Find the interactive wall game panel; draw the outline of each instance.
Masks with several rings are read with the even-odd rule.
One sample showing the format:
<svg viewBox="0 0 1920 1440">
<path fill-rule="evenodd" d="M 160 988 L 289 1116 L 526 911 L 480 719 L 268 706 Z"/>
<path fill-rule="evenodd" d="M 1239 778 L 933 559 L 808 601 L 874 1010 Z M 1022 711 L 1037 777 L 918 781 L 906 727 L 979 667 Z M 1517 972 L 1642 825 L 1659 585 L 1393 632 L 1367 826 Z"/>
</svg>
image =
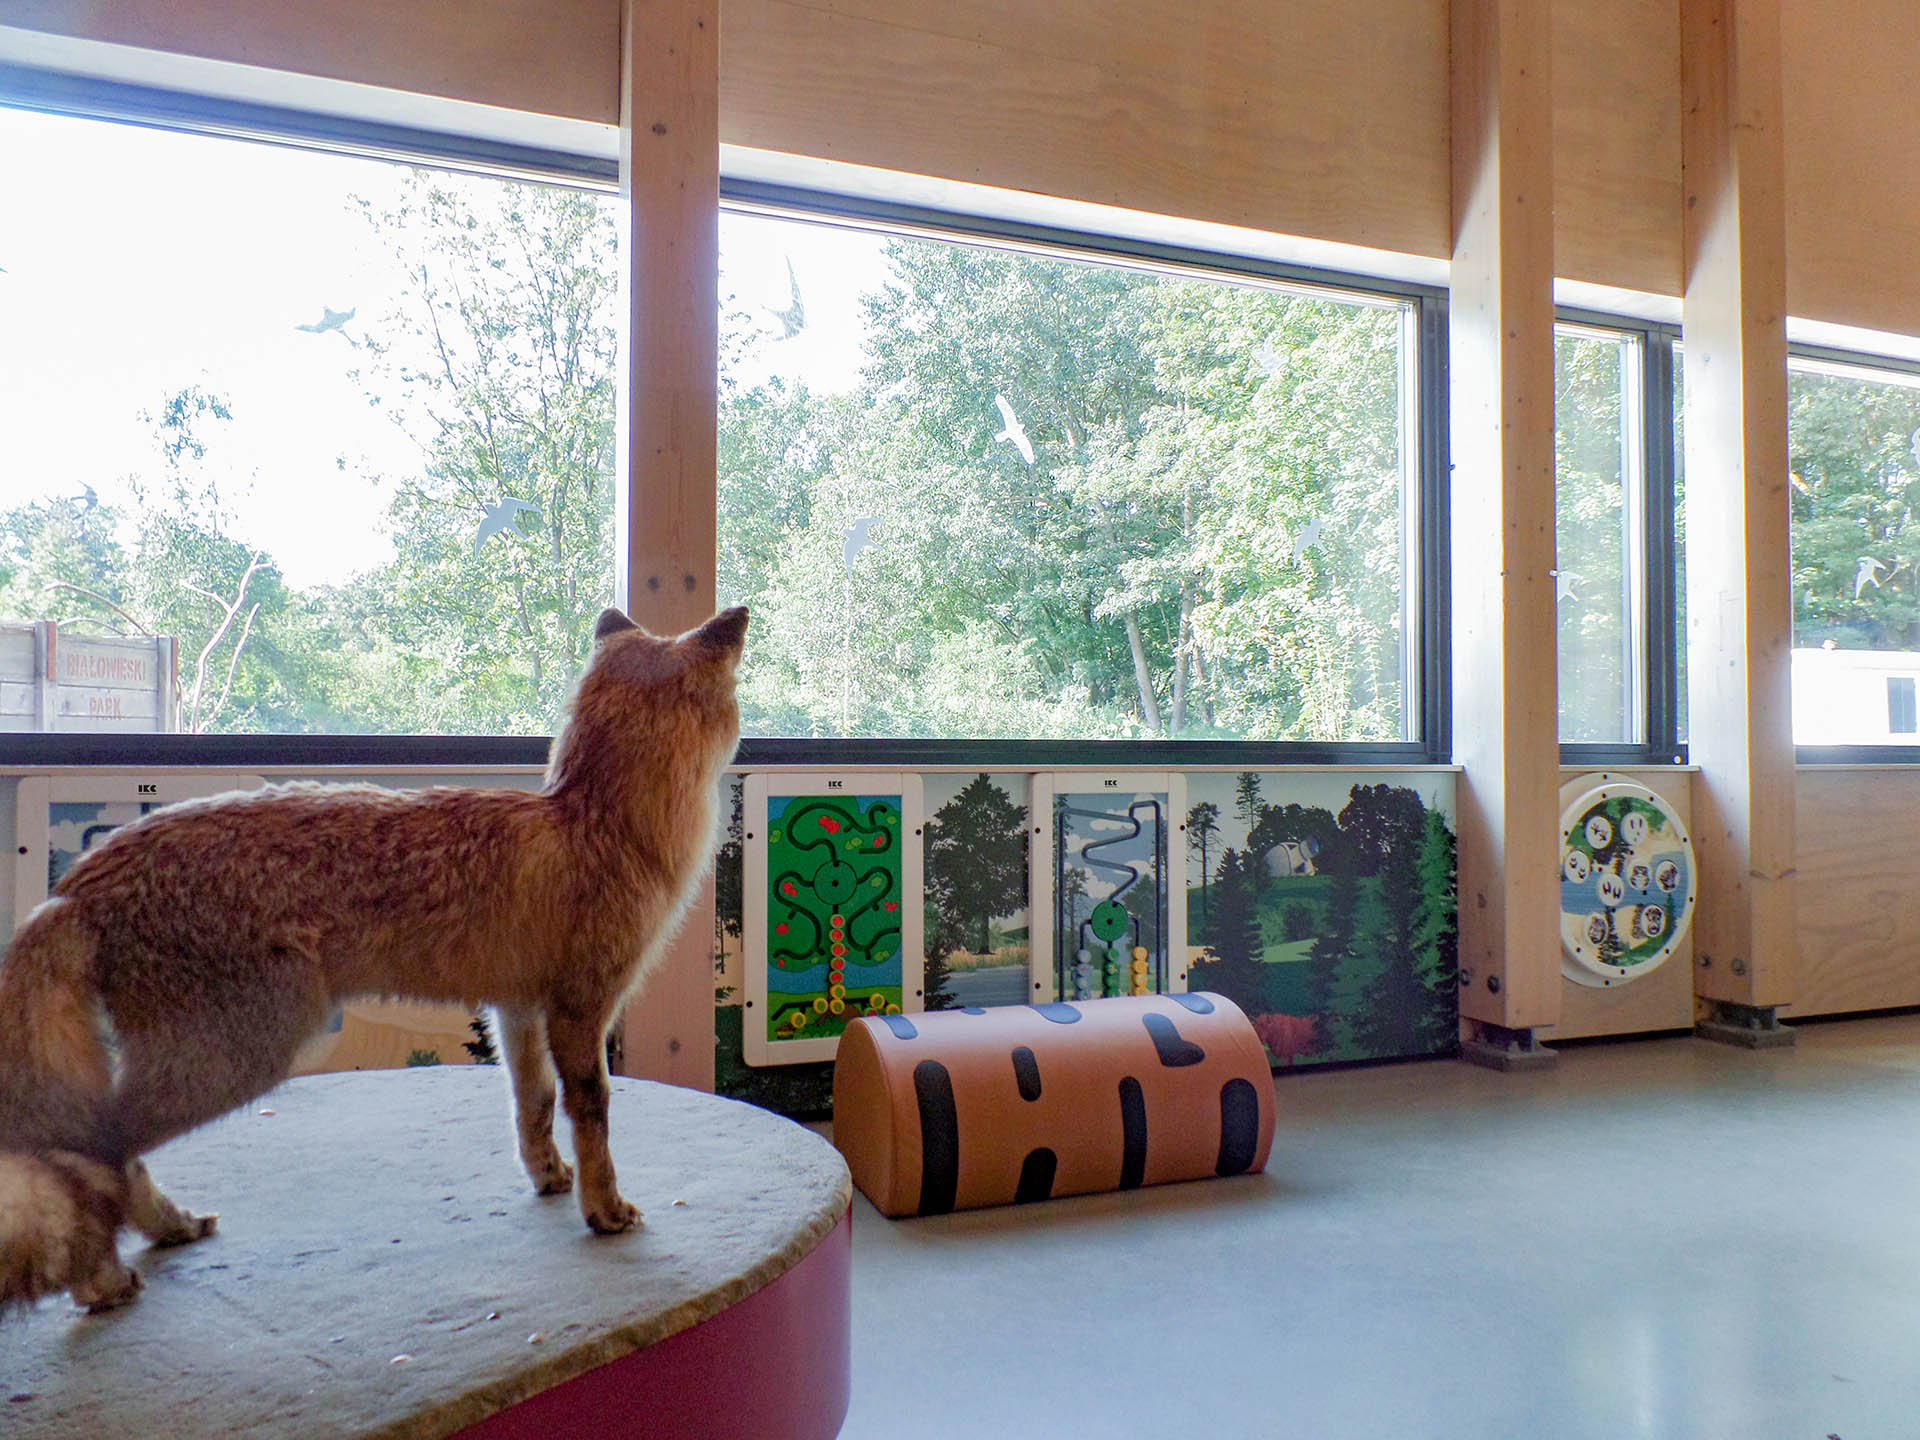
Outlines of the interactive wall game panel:
<svg viewBox="0 0 1920 1440">
<path fill-rule="evenodd" d="M 1114 775 L 1057 775 L 1051 797 L 1053 876 L 1053 990 L 1058 999 L 1073 1000 L 1185 991 L 1185 885 L 1170 882 L 1185 869 L 1178 828 L 1184 811 L 1184 776 L 1163 774 Z"/>
<path fill-rule="evenodd" d="M 742 1049 L 750 1066 L 833 1059 L 839 1037 L 853 1018 L 920 1011 L 924 921 L 921 787 L 918 775 L 755 775 L 748 776 L 744 790 L 743 877 L 746 994 Z"/>
<path fill-rule="evenodd" d="M 1570 780 L 1562 789 L 1561 912 L 1563 975 L 1581 985 L 1605 988 L 1649 975 L 1675 951 L 1688 930 L 1695 906 L 1695 860 L 1690 838 L 1671 806 L 1648 787 L 1615 775 L 1599 773 Z"/>
<path fill-rule="evenodd" d="M 1276 1067 L 1447 1053 L 1459 1044 L 1453 775 L 1443 771 L 1038 770 L 1002 773 L 942 767 L 925 773 L 758 771 L 744 775 L 722 858 L 717 953 L 716 1074 L 725 1092 L 800 1114 L 828 1110 L 831 1062 L 853 1021 L 936 1013 L 1212 992 L 1234 1001 Z M 1614 863 L 1626 904 L 1599 916 L 1623 946 L 1607 945 L 1611 984 L 1625 968 L 1645 971 L 1638 944 L 1683 925 L 1691 857 L 1670 855 L 1674 823 L 1623 794 L 1607 795 L 1623 827 L 1570 864 Z M 1673 880 L 1672 905 L 1641 889 Z M 1614 884 L 1586 880 L 1596 906 Z"/>
</svg>

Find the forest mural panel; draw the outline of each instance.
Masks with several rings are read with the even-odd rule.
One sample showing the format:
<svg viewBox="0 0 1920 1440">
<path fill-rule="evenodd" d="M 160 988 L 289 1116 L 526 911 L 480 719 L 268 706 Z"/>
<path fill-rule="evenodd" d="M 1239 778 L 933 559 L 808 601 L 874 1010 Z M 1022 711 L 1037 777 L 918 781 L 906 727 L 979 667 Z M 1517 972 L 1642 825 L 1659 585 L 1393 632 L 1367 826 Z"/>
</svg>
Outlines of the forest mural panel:
<svg viewBox="0 0 1920 1440">
<path fill-rule="evenodd" d="M 1030 778 L 1027 774 L 968 773 L 923 776 L 927 825 L 925 845 L 927 955 L 924 973 L 924 1009 L 1020 1004 L 1032 1000 L 1029 891 Z"/>
<path fill-rule="evenodd" d="M 1445 772 L 1182 772 L 1118 775 L 1118 789 L 1089 788 L 1086 775 L 973 771 L 924 774 L 924 1009 L 1047 1001 L 1083 982 L 1094 993 L 1133 991 L 1133 946 L 1148 949 L 1148 989 L 1210 990 L 1230 997 L 1250 1016 L 1275 1068 L 1444 1054 L 1458 1047 L 1454 776 Z M 797 1116 L 831 1112 L 832 1061 L 748 1066 L 743 1056 L 745 813 L 740 780 L 729 780 L 729 824 L 717 860 L 714 953 L 716 988 L 716 1089 Z M 1125 912 L 1125 936 L 1098 938 L 1093 913 L 1103 898 Z M 1138 878 L 1121 894 L 1119 873 L 1086 864 L 1088 846 Z M 1162 964 L 1154 926 L 1187 936 Z M 1041 928 L 1041 955 L 1033 954 L 1035 908 L 1069 918 Z M 1083 975 L 1075 972 L 1087 934 L 1103 947 Z M 1105 961 L 1116 947 L 1122 952 L 1110 978 Z"/>
<path fill-rule="evenodd" d="M 1223 993 L 1248 1012 L 1276 1067 L 1450 1053 L 1457 1045 L 1458 1005 L 1453 776 L 1441 772 L 1357 776 L 1353 773 L 1188 773 L 1185 830 L 1188 893 L 1189 989 Z"/>
</svg>

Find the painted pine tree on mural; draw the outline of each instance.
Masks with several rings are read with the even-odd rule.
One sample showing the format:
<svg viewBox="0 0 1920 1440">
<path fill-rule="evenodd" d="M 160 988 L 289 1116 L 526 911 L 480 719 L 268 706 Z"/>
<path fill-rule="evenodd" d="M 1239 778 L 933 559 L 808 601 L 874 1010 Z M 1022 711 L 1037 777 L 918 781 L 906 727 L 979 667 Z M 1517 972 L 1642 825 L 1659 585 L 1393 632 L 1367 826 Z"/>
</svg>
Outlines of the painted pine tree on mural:
<svg viewBox="0 0 1920 1440">
<path fill-rule="evenodd" d="M 1218 990 L 1255 1014 L 1265 1010 L 1264 989 L 1263 940 L 1258 911 L 1258 889 L 1254 871 L 1257 863 L 1251 855 L 1228 847 L 1221 855 L 1201 934 L 1213 959 L 1194 968 L 1193 987 Z"/>
</svg>

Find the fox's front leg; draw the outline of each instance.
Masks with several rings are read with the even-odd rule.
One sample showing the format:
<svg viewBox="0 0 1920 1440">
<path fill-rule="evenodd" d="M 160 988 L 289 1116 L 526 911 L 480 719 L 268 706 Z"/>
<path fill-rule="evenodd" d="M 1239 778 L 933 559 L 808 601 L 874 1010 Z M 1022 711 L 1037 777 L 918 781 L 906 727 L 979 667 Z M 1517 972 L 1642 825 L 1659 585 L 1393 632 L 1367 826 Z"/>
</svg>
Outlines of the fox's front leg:
<svg viewBox="0 0 1920 1440">
<path fill-rule="evenodd" d="M 553 1124 L 556 1100 L 556 1078 L 549 1052 L 544 1019 L 538 1010 L 503 1007 L 495 1008 L 496 1026 L 502 1054 L 512 1083 L 520 1157 L 539 1195 L 563 1194 L 573 1187 L 573 1170 L 561 1156 L 553 1139 Z"/>
<path fill-rule="evenodd" d="M 549 1039 L 573 1133 L 580 1183 L 579 1204 L 588 1225 L 599 1234 L 612 1234 L 631 1229 L 642 1221 L 639 1210 L 619 1196 L 608 1144 L 608 1114 L 610 1090 L 606 1069 L 604 1039 L 606 1024 L 604 1017 L 585 1020 L 556 1011 L 549 1013 L 547 1021 Z"/>
</svg>

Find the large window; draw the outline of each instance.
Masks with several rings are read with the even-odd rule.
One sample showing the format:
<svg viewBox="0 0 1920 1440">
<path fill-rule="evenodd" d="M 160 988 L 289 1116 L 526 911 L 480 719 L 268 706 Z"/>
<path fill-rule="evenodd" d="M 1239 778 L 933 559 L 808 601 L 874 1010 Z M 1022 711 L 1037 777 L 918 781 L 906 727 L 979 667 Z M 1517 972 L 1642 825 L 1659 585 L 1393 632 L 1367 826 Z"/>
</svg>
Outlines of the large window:
<svg viewBox="0 0 1920 1440">
<path fill-rule="evenodd" d="M 720 535 L 722 598 L 750 601 L 759 617 L 743 683 L 749 733 L 817 737 L 1244 739 L 1395 743 L 1419 737 L 1416 300 L 1303 287 L 1253 276 L 950 236 L 890 234 L 788 214 L 736 211 L 722 217 L 723 287 L 729 298 L 722 363 Z"/>
<path fill-rule="evenodd" d="M 1673 336 L 1660 326 L 1593 322 L 1556 326 L 1556 607 L 1560 738 L 1566 745 L 1641 752 L 1649 761 L 1677 759 L 1684 722 L 1677 690 L 1681 615 L 1676 458 L 1677 406 Z"/>
<path fill-rule="evenodd" d="M 611 589 L 617 225 L 611 200 L 578 190 L 0 107 L 0 434 L 0 727 L 73 731 L 549 733 Z M 23 681 L 52 665 L 50 702 Z"/>
<path fill-rule="evenodd" d="M 1920 502 L 1920 373 L 1799 355 L 1789 368 L 1789 465 L 1793 615 L 1793 711 L 1795 740 L 1804 746 L 1914 745 L 1914 697 L 1920 662 L 1920 532 L 1913 519 Z"/>
<path fill-rule="evenodd" d="M 742 695 L 753 737 L 1304 742 L 1313 746 L 1437 746 L 1438 550 L 1439 379 L 1420 357 L 1444 352 L 1440 296 L 1344 284 L 1269 265 L 1027 229 L 988 234 L 877 207 L 853 217 L 734 188 L 723 216 L 718 592 L 757 613 Z M 209 734 L 549 734 L 612 589 L 619 209 L 605 192 L 0 105 L 0 321 L 10 342 L 0 355 L 0 730 Z"/>
<path fill-rule="evenodd" d="M 1640 348 L 1636 337 L 1624 333 L 1563 325 L 1556 329 L 1556 589 L 1560 730 L 1563 740 L 1618 743 L 1638 741 L 1642 727 L 1644 684 L 1640 671 L 1639 623 L 1644 611 L 1644 588 L 1639 575 L 1641 520 Z"/>
</svg>

